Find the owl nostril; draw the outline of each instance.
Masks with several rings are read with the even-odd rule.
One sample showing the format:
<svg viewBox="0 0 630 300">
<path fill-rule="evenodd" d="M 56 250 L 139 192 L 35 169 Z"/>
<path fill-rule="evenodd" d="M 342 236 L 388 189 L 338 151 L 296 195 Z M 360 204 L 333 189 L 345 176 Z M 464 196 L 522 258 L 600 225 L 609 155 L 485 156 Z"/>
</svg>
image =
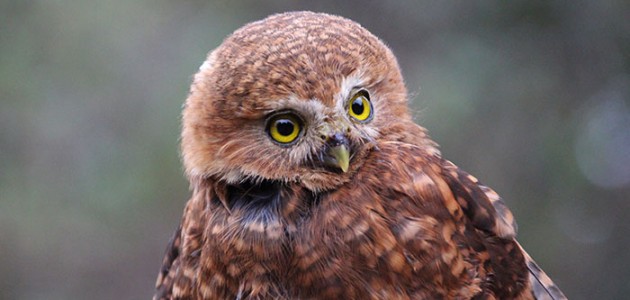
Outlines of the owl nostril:
<svg viewBox="0 0 630 300">
<path fill-rule="evenodd" d="M 334 147 L 340 145 L 347 145 L 350 143 L 349 142 L 345 135 L 344 135 L 340 133 L 335 133 L 327 138 L 326 141 L 331 147 Z"/>
</svg>

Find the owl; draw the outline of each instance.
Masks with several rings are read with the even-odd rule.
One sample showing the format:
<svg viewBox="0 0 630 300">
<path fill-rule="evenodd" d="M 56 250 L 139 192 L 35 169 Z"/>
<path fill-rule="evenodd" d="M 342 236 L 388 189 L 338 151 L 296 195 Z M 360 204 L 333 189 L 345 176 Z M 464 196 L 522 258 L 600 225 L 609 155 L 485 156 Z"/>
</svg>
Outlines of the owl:
<svg viewBox="0 0 630 300">
<path fill-rule="evenodd" d="M 192 192 L 179 226 L 169 244 L 157 281 L 155 299 L 565 299 L 562 293 L 515 240 L 516 225 L 509 209 L 494 191 L 441 156 L 437 146 L 422 127 L 413 122 L 407 103 L 408 96 L 396 58 L 383 42 L 355 22 L 337 16 L 308 12 L 276 14 L 238 29 L 207 57 L 194 79 L 182 112 L 181 157 Z"/>
</svg>

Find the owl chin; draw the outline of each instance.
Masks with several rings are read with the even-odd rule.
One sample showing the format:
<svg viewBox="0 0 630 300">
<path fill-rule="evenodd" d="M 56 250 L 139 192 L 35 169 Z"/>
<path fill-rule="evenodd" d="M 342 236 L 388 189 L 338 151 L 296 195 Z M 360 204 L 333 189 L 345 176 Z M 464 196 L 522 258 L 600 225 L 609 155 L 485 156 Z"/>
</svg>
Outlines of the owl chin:
<svg viewBox="0 0 630 300">
<path fill-rule="evenodd" d="M 230 172 L 231 176 L 223 176 L 219 178 L 212 176 L 207 176 L 204 178 L 213 178 L 217 181 L 226 183 L 228 186 L 240 189 L 252 188 L 258 190 L 264 190 L 268 187 L 273 186 L 296 184 L 301 186 L 315 193 L 324 192 L 338 187 L 350 181 L 352 177 L 360 166 L 360 164 L 353 161 L 354 165 L 351 165 L 349 170 L 345 172 L 335 168 L 326 166 L 322 166 L 315 169 L 311 169 L 300 176 L 295 178 L 268 178 L 257 176 L 249 176 L 237 171 Z"/>
<path fill-rule="evenodd" d="M 324 163 L 317 168 L 309 168 L 300 176 L 299 181 L 302 186 L 316 193 L 325 191 L 337 188 L 342 185 L 348 183 L 361 168 L 371 152 L 376 150 L 372 144 L 365 144 L 360 147 L 353 147 L 352 154 L 349 165 L 348 170 L 344 172 L 340 168 Z"/>
<path fill-rule="evenodd" d="M 205 172 L 199 172 L 200 168 L 191 168 L 188 175 L 190 181 L 194 188 L 195 182 L 201 182 L 207 179 L 225 183 L 230 186 L 264 189 L 264 186 L 272 183 L 276 185 L 286 185 L 297 184 L 309 190 L 314 193 L 325 192 L 329 190 L 337 188 L 342 185 L 348 183 L 364 164 L 370 153 L 377 150 L 374 143 L 349 143 L 350 153 L 348 169 L 344 172 L 338 165 L 326 161 L 327 156 L 323 155 L 318 158 L 293 171 L 294 177 L 279 176 L 272 170 L 268 170 L 254 169 L 248 170 L 241 167 L 233 168 L 226 168 L 210 169 Z"/>
<path fill-rule="evenodd" d="M 267 206 L 274 201 L 276 201 L 280 195 L 280 191 L 281 183 L 276 181 L 264 180 L 258 180 L 256 181 L 248 180 L 236 185 L 227 185 L 227 197 L 229 203 L 223 203 L 231 209 L 240 207 L 242 208 L 253 209 Z"/>
</svg>

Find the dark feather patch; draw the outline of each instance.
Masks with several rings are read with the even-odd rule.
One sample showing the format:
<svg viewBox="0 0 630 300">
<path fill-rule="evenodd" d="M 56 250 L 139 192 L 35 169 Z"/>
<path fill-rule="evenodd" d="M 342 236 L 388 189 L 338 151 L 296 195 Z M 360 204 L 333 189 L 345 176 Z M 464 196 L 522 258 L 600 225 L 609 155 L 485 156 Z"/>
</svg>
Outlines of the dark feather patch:
<svg viewBox="0 0 630 300">
<path fill-rule="evenodd" d="M 503 201 L 493 190 L 479 183 L 476 178 L 463 171 L 447 160 L 443 160 L 445 180 L 447 181 L 464 212 L 473 223 L 476 228 L 496 234 L 499 237 L 506 239 L 512 239 L 516 236 L 517 226 L 512 214 Z"/>
</svg>

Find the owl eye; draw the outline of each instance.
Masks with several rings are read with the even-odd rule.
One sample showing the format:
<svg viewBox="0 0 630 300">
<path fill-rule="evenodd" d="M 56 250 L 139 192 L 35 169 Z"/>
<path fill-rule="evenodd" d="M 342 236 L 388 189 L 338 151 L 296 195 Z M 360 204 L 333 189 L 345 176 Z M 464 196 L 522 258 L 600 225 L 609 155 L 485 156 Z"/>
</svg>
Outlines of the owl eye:
<svg viewBox="0 0 630 300">
<path fill-rule="evenodd" d="M 279 143 L 284 144 L 289 144 L 295 141 L 298 137 L 301 131 L 301 124 L 300 119 L 296 116 L 292 114 L 288 113 L 283 114 L 275 115 L 268 121 L 267 129 L 270 136 L 273 140 Z"/>
<path fill-rule="evenodd" d="M 361 90 L 354 94 L 349 102 L 348 111 L 349 115 L 355 119 L 361 122 L 368 122 L 372 115 L 372 106 L 370 101 L 368 92 L 365 90 Z"/>
</svg>

